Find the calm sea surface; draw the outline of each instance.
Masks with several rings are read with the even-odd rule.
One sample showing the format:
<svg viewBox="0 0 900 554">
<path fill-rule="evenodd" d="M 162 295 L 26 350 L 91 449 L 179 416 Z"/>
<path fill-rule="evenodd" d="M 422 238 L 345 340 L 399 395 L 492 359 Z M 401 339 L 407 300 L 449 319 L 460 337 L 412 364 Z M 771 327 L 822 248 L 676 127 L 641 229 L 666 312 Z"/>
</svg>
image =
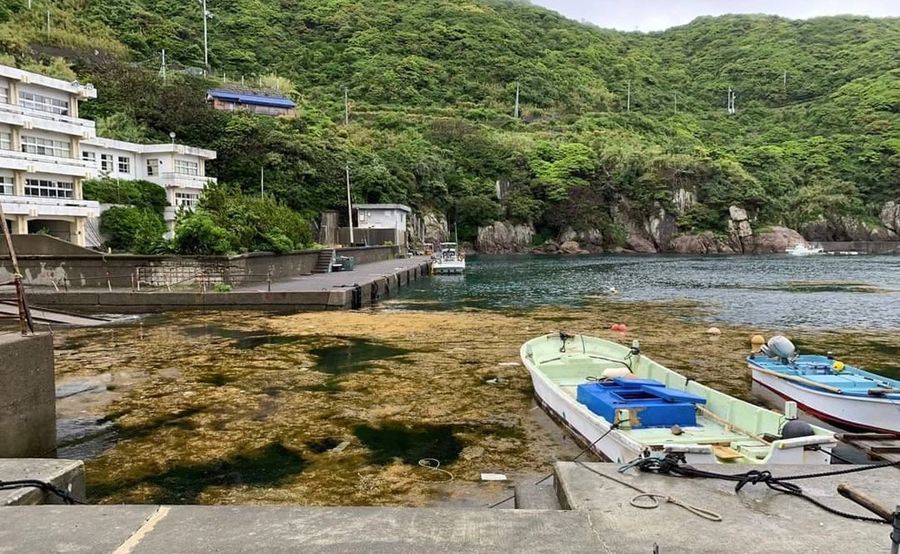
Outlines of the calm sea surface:
<svg viewBox="0 0 900 554">
<path fill-rule="evenodd" d="M 621 256 L 561 257 L 515 256 L 490 257 L 469 257 L 467 275 L 418 281 L 402 292 L 401 301 L 437 300 L 434 309 L 449 309 L 469 307 L 516 310 L 548 305 L 577 307 L 586 301 L 602 297 L 618 301 L 690 300 L 705 304 L 709 320 L 732 324 L 761 326 L 772 329 L 789 328 L 840 329 L 900 329 L 900 256 L 825 256 L 798 258 L 783 256 L 747 257 Z"/>
</svg>

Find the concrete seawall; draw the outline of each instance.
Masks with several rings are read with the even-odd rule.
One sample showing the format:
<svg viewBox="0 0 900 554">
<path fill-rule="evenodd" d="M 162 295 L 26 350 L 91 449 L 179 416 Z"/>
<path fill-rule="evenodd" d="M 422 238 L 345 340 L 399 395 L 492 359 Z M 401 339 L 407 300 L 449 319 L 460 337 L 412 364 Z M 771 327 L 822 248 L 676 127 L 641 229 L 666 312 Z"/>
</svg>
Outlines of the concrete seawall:
<svg viewBox="0 0 900 554">
<path fill-rule="evenodd" d="M 307 250 L 278 255 L 271 253 L 251 253 L 232 256 L 142 256 L 123 254 L 108 255 L 76 247 L 49 237 L 26 235 L 15 235 L 14 240 L 19 266 L 27 286 L 57 289 L 126 288 L 130 290 L 140 281 L 144 286 L 198 288 L 201 281 L 207 284 L 226 283 L 235 287 L 311 274 L 319 256 L 319 250 Z M 404 256 L 404 249 L 393 246 L 337 248 L 336 255 L 354 258 L 358 265 L 384 261 Z M 13 272 L 10 259 L 4 245 L 0 250 L 0 282 L 12 281 Z"/>
<path fill-rule="evenodd" d="M 30 289 L 28 298 L 31 306 L 77 313 L 145 313 L 185 309 L 302 311 L 356 309 L 376 304 L 382 299 L 395 295 L 403 286 L 430 274 L 430 261 L 427 257 L 388 260 L 360 265 L 353 271 L 301 276 L 277 281 L 249 284 L 235 288 L 232 292 L 220 293 L 209 291 L 173 291 L 136 292 L 129 289 L 72 289 L 60 292 Z M 11 298 L 11 292 L 0 293 L 0 300 Z"/>
<path fill-rule="evenodd" d="M 55 456 L 56 447 L 55 383 L 52 335 L 22 336 L 11 334 L 0 336 L 0 458 L 34 457 Z"/>
</svg>

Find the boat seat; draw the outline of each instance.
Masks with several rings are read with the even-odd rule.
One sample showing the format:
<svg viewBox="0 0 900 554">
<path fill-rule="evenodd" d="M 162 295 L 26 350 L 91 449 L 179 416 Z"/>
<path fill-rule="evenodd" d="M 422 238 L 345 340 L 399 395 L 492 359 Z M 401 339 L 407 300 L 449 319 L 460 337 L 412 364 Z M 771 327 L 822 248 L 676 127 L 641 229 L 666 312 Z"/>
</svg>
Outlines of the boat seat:
<svg viewBox="0 0 900 554">
<path fill-rule="evenodd" d="M 731 448 L 740 452 L 748 457 L 758 459 L 764 459 L 771 451 L 771 447 L 756 441 L 736 441 L 731 444 Z"/>
<path fill-rule="evenodd" d="M 836 375 L 823 375 L 819 376 L 809 376 L 807 379 L 823 384 L 844 389 L 849 388 L 860 388 L 867 389 L 876 386 L 878 383 L 872 380 L 850 375 L 846 376 Z"/>
</svg>

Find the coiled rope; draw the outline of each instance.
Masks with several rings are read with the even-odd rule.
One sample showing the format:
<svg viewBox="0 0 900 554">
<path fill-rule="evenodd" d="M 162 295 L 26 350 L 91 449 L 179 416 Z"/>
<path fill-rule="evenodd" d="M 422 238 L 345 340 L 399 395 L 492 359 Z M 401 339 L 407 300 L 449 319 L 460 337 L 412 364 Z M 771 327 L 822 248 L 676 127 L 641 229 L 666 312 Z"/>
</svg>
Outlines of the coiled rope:
<svg viewBox="0 0 900 554">
<path fill-rule="evenodd" d="M 885 523 L 885 519 L 859 515 L 842 511 L 805 494 L 801 487 L 791 481 L 843 475 L 884 468 L 900 466 L 900 461 L 875 464 L 840 470 L 781 477 L 776 477 L 769 471 L 752 470 L 737 474 L 724 474 L 701 470 L 685 464 L 682 455 L 669 454 L 664 457 L 650 457 L 635 461 L 630 465 L 645 472 L 682 477 L 695 477 L 715 479 L 735 482 L 735 492 L 738 493 L 745 485 L 763 483 L 772 490 L 800 498 L 809 502 L 827 512 L 847 519 L 877 523 Z"/>
</svg>

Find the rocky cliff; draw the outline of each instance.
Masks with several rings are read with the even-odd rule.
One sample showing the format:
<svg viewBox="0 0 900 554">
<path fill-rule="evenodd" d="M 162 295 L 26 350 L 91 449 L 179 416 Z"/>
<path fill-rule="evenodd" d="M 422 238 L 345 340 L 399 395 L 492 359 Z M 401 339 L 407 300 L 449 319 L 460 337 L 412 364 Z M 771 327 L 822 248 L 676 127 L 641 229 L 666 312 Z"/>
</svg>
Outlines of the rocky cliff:
<svg viewBox="0 0 900 554">
<path fill-rule="evenodd" d="M 535 232 L 533 225 L 520 225 L 504 222 L 495 222 L 491 225 L 479 228 L 475 246 L 477 251 L 488 254 L 496 254 L 530 252 L 532 243 Z"/>
</svg>

